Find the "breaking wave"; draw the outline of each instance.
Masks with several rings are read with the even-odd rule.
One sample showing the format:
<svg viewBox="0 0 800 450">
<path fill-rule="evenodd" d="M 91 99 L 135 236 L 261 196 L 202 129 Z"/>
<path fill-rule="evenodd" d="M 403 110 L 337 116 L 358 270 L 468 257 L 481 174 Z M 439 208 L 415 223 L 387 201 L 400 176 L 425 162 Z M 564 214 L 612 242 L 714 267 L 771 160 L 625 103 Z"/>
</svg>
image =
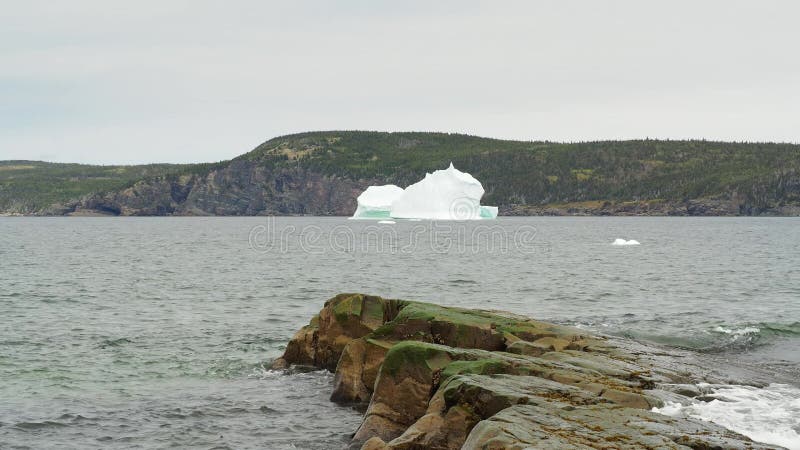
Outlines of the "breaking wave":
<svg viewBox="0 0 800 450">
<path fill-rule="evenodd" d="M 786 324 L 776 323 L 760 323 L 731 326 L 721 325 L 711 328 L 708 333 L 711 337 L 711 343 L 700 348 L 700 350 L 709 351 L 744 350 L 769 344 L 779 339 L 790 338 L 800 338 L 800 321 Z"/>
<path fill-rule="evenodd" d="M 800 450 L 800 388 L 782 384 L 772 384 L 764 388 L 739 385 L 719 385 L 699 384 L 701 389 L 709 392 L 702 401 L 694 400 L 690 405 L 668 402 L 663 408 L 653 408 L 654 412 L 676 417 L 690 417 L 712 422 L 747 436 L 758 442 L 783 446 L 791 450 Z"/>
</svg>

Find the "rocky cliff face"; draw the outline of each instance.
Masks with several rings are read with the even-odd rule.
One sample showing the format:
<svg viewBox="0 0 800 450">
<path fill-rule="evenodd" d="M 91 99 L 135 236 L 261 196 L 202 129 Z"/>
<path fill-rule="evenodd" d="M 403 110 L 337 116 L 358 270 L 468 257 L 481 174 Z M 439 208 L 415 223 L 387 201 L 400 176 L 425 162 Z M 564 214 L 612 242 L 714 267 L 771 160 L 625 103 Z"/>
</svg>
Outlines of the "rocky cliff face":
<svg viewBox="0 0 800 450">
<path fill-rule="evenodd" d="M 356 208 L 356 198 L 368 186 L 388 182 L 380 179 L 357 180 L 336 176 L 326 175 L 298 166 L 290 167 L 265 165 L 246 160 L 235 160 L 224 167 L 204 174 L 194 174 L 142 180 L 123 190 L 90 195 L 65 205 L 55 205 L 38 213 L 42 215 L 74 215 L 97 214 L 132 216 L 207 215 L 230 216 L 284 215 L 352 215 Z M 546 205 L 500 205 L 500 215 L 628 215 L 651 216 L 740 216 L 759 215 L 800 216 L 800 206 L 790 204 L 765 208 L 755 207 L 738 198 L 690 199 L 682 202 L 651 201 L 625 202 L 596 201 Z"/>
<path fill-rule="evenodd" d="M 95 213 L 132 216 L 143 215 L 303 215 L 351 215 L 356 207 L 356 196 L 375 180 L 352 180 L 331 176 L 326 176 L 299 167 L 275 169 L 246 160 L 235 160 L 223 168 L 201 175 L 186 175 L 139 181 L 129 188 L 115 192 L 91 195 L 67 205 L 60 205 L 47 210 L 45 214 L 70 214 Z"/>
<path fill-rule="evenodd" d="M 304 365 L 336 371 L 332 400 L 340 402 L 369 402 L 363 421 L 353 437 L 349 448 L 367 450 L 404 449 L 565 449 L 610 448 L 718 449 L 773 448 L 708 422 L 664 416 L 649 410 L 666 400 L 685 401 L 701 393 L 689 383 L 726 381 L 730 373 L 716 371 L 709 361 L 695 362 L 687 354 L 647 347 L 631 342 L 590 335 L 581 330 L 540 322 L 507 313 L 463 309 L 356 294 L 342 294 L 326 302 L 320 314 L 294 336 L 282 357 L 274 362 L 275 369 Z"/>
<path fill-rule="evenodd" d="M 300 167 L 276 167 L 245 160 L 234 160 L 225 167 L 205 173 L 142 180 L 123 190 L 90 195 L 65 205 L 58 204 L 38 212 L 39 215 L 75 215 L 98 214 L 132 216 L 180 216 L 203 215 L 236 216 L 281 215 L 352 215 L 356 208 L 356 198 L 368 186 L 388 182 L 380 179 L 357 180 L 336 176 L 324 175 L 309 169 Z M 653 201 L 623 202 L 596 201 L 545 205 L 500 205 L 500 214 L 529 216 L 558 215 L 721 216 L 743 216 L 755 215 L 800 216 L 800 206 L 790 204 L 759 209 L 738 198 L 688 200 L 680 202 Z"/>
<path fill-rule="evenodd" d="M 780 205 L 767 207 L 758 207 L 741 199 L 735 198 L 714 198 L 696 199 L 681 201 L 630 201 L 624 202 L 602 201 L 593 201 L 546 205 L 509 205 L 501 207 L 500 211 L 501 215 L 518 216 L 800 216 L 800 206 L 793 204 Z"/>
</svg>

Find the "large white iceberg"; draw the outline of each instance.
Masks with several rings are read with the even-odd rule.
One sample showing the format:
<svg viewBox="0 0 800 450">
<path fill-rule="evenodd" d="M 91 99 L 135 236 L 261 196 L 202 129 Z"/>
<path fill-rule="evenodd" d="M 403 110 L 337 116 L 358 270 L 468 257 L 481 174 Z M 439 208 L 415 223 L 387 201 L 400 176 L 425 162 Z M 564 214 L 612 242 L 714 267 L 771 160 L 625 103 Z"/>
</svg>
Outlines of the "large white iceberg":
<svg viewBox="0 0 800 450">
<path fill-rule="evenodd" d="M 390 213 L 392 217 L 408 219 L 413 218 L 420 218 L 434 220 L 475 220 L 481 218 L 481 209 L 480 200 L 484 193 L 481 183 L 469 174 L 457 170 L 452 164 L 446 169 L 427 174 L 424 179 L 407 187 L 402 195 L 393 202 Z"/>
<path fill-rule="evenodd" d="M 394 185 L 385 185 L 381 186 L 369 186 L 357 199 L 358 207 L 353 217 L 358 218 L 364 218 L 385 219 L 390 217 L 389 212 L 394 201 L 404 193 L 403 189 Z"/>
<path fill-rule="evenodd" d="M 484 194 L 484 190 L 480 182 L 469 174 L 458 170 L 452 164 L 446 169 L 426 174 L 424 179 L 409 186 L 404 190 L 394 185 L 380 186 L 371 186 L 358 197 L 358 207 L 353 218 L 389 218 L 443 220 L 467 220 L 494 219 L 497 215 L 497 207 L 485 206 L 480 205 L 480 199 Z"/>
</svg>

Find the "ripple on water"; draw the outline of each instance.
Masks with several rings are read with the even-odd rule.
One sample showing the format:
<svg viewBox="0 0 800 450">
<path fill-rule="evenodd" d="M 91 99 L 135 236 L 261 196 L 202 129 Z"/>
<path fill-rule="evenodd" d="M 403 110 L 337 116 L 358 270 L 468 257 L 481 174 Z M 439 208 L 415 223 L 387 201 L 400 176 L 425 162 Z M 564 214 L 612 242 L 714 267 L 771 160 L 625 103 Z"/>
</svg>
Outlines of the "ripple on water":
<svg viewBox="0 0 800 450">
<path fill-rule="evenodd" d="M 295 331 L 317 313 L 325 300 L 336 293 L 359 291 L 395 298 L 418 299 L 456 306 L 503 309 L 540 318 L 695 349 L 710 347 L 785 373 L 798 373 L 800 340 L 791 333 L 800 311 L 796 296 L 800 282 L 800 253 L 794 245 L 764 245 L 768 242 L 800 243 L 799 221 L 759 219 L 601 218 L 502 218 L 495 223 L 512 233 L 521 225 L 536 226 L 536 253 L 447 254 L 443 241 L 433 245 L 422 234 L 414 252 L 395 255 L 359 249 L 309 255 L 290 245 L 285 252 L 254 252 L 247 241 L 252 227 L 264 219 L 238 218 L 200 218 L 0 220 L 0 236 L 15 236 L 0 243 L 0 324 L 0 447 L 104 448 L 159 447 L 328 449 L 340 447 L 361 421 L 359 412 L 329 403 L 332 375 L 318 372 L 290 375 L 266 369 Z M 337 218 L 278 218 L 277 227 L 318 225 L 325 231 L 350 222 Z M 650 243 L 628 253 L 607 246 L 613 235 L 635 236 Z M 402 242 L 408 223 L 394 226 Z M 756 326 L 758 333 L 735 332 Z M 732 333 L 714 331 L 719 325 Z"/>
</svg>

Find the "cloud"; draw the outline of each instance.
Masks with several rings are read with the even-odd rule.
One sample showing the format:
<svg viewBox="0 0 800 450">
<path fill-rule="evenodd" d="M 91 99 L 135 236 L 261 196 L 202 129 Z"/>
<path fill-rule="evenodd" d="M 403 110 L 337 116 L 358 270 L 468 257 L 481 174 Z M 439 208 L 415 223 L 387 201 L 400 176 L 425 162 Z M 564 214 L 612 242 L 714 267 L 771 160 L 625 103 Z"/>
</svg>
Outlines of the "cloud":
<svg viewBox="0 0 800 450">
<path fill-rule="evenodd" d="M 792 22 L 800 8 L 791 2 L 671 2 L 662 6 L 633 1 L 515 2 L 399 2 L 265 2 L 147 1 L 114 5 L 101 1 L 31 2 L 5 7 L 0 22 L 0 159 L 33 159 L 105 163 L 213 161 L 233 157 L 277 134 L 322 129 L 441 130 L 508 138 L 570 140 L 649 137 L 800 141 L 793 119 L 800 111 L 800 60 L 791 57 L 800 32 Z"/>
</svg>

